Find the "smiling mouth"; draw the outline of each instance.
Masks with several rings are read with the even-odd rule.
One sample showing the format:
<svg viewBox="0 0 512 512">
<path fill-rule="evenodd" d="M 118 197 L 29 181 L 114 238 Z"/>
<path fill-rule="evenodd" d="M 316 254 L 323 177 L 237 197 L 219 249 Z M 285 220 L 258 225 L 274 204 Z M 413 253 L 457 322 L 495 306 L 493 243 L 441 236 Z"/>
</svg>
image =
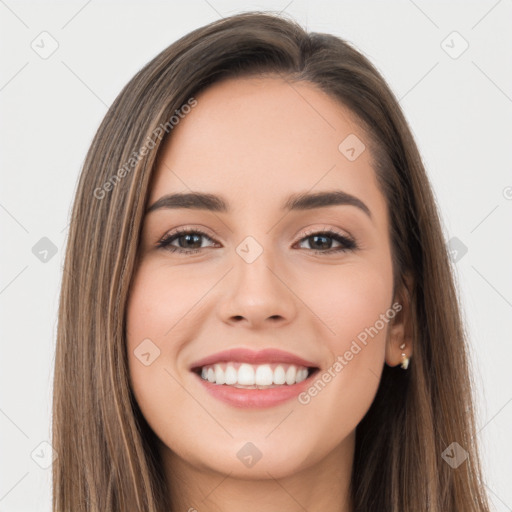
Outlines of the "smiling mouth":
<svg viewBox="0 0 512 512">
<path fill-rule="evenodd" d="M 294 364 L 284 363 L 251 364 L 232 361 L 227 361 L 203 366 L 192 369 L 200 378 L 212 384 L 242 389 L 266 389 L 280 387 L 288 387 L 306 380 L 319 371 L 318 367 L 308 367 Z"/>
</svg>

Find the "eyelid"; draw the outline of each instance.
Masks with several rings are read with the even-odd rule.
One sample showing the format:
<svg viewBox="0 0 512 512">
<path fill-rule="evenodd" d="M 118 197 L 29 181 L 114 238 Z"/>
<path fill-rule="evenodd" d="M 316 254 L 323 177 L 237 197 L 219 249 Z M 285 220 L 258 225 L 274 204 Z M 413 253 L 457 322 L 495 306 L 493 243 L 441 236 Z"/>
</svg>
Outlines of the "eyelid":
<svg viewBox="0 0 512 512">
<path fill-rule="evenodd" d="M 172 237 L 181 234 L 187 234 L 191 232 L 196 232 L 208 238 L 213 242 L 219 242 L 216 240 L 217 236 L 211 230 L 199 224 L 189 225 L 179 227 L 166 232 L 159 240 L 157 243 L 167 240 Z M 306 228 L 306 231 L 299 230 L 294 236 L 295 242 L 292 243 L 295 244 L 303 239 L 315 234 L 330 232 L 335 233 L 340 236 L 349 240 L 355 242 L 354 237 L 346 231 L 330 226 L 325 226 L 320 227 Z"/>
<path fill-rule="evenodd" d="M 332 232 L 337 234 L 345 238 L 355 241 L 354 237 L 350 233 L 345 230 L 341 230 L 335 227 L 329 226 L 323 225 L 325 226 L 319 227 L 308 228 L 304 231 L 299 231 L 298 236 L 300 235 L 300 239 L 310 236 L 314 234 L 328 232 Z"/>
<path fill-rule="evenodd" d="M 160 242 L 169 238 L 173 236 L 185 233 L 186 234 L 192 232 L 196 232 L 208 237 L 212 240 L 218 236 L 207 228 L 201 225 L 192 225 L 190 226 L 182 226 L 168 231 L 159 239 L 159 243 Z"/>
<path fill-rule="evenodd" d="M 348 231 L 329 225 L 323 225 L 309 226 L 296 233 L 294 237 L 294 241 L 291 247 L 293 249 L 305 250 L 307 254 L 312 254 L 326 256 L 332 256 L 344 253 L 357 251 L 361 249 L 358 241 Z M 199 253 L 203 253 L 205 249 L 213 249 L 223 247 L 222 243 L 217 240 L 219 237 L 210 229 L 202 225 L 197 224 L 191 225 L 180 226 L 169 231 L 156 243 L 156 248 L 161 249 L 184 256 L 191 256 Z M 208 239 L 209 239 L 212 245 L 196 248 L 185 248 L 173 245 L 173 242 L 183 236 L 192 233 Z M 331 247 L 324 250 L 312 248 L 298 247 L 296 246 L 307 242 L 309 237 L 314 235 L 325 236 L 334 240 L 338 247 Z"/>
<path fill-rule="evenodd" d="M 342 252 L 358 250 L 360 248 L 356 239 L 351 235 L 336 228 L 325 226 L 322 228 L 311 228 L 301 233 L 299 239 L 293 244 L 295 245 L 307 239 L 313 235 L 324 235 L 335 240 L 345 246 L 345 247 L 332 248 L 325 251 L 311 249 L 311 251 L 318 253 L 325 253 L 323 254 Z"/>
<path fill-rule="evenodd" d="M 317 225 L 311 228 L 301 229 L 295 234 L 294 239 L 297 238 L 297 242 L 293 242 L 295 243 L 300 242 L 303 238 L 320 233 L 332 232 L 355 243 L 356 240 L 347 230 L 338 228 L 331 225 L 323 225 Z"/>
</svg>

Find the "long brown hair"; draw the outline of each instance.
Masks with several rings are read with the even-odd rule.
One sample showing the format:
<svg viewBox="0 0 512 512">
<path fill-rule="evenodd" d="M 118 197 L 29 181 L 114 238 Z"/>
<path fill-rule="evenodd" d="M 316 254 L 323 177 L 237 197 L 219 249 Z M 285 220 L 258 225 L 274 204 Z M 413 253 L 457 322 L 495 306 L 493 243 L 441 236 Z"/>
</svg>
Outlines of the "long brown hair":
<svg viewBox="0 0 512 512">
<path fill-rule="evenodd" d="M 411 300 L 413 335 L 413 354 L 408 371 L 385 365 L 375 400 L 357 428 L 351 490 L 356 511 L 421 512 L 488 512 L 477 445 L 468 349 L 450 263 L 433 193 L 412 134 L 392 92 L 374 66 L 348 43 L 330 34 L 308 33 L 294 21 L 271 13 L 249 12 L 225 18 L 195 30 L 166 48 L 134 76 L 115 100 L 96 133 L 82 168 L 71 217 L 60 298 L 53 398 L 53 446 L 58 456 L 53 465 L 53 511 L 172 511 L 155 436 L 142 415 L 130 389 L 126 345 L 125 312 L 132 277 L 137 264 L 137 251 L 152 174 L 162 141 L 173 135 L 169 120 L 204 88 L 224 78 L 264 74 L 276 75 L 291 82 L 307 80 L 352 110 L 371 139 L 371 152 L 378 181 L 389 209 L 395 288 L 406 286 Z M 468 458 L 456 467 L 446 461 L 446 451 L 464 449 Z"/>
</svg>

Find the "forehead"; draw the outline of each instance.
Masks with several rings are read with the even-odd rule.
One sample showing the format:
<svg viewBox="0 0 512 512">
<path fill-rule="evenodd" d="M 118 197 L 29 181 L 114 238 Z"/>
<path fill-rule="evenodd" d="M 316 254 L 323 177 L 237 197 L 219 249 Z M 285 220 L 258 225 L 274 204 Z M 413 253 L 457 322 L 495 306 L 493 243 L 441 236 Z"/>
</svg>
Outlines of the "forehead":
<svg viewBox="0 0 512 512">
<path fill-rule="evenodd" d="M 283 197 L 293 193 L 331 189 L 341 189 L 381 208 L 385 207 L 383 198 L 378 189 L 372 164 L 367 136 L 349 109 L 314 85 L 306 82 L 288 82 L 279 78 L 257 78 L 227 79 L 210 87 L 196 97 L 197 104 L 173 129 L 169 138 L 161 149 L 150 193 L 150 204 L 162 196 L 174 192 L 202 191 L 227 197 L 235 210 L 247 209 L 258 210 L 281 206 Z M 345 153 L 347 144 L 358 152 L 365 148 L 355 160 Z"/>
</svg>

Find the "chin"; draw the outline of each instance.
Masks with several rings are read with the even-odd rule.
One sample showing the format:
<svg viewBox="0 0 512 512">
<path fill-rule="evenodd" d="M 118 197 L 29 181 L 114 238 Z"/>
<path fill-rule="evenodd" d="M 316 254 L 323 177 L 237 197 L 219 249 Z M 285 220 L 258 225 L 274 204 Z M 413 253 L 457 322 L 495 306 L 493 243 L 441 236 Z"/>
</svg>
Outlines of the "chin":
<svg viewBox="0 0 512 512">
<path fill-rule="evenodd" d="M 183 459 L 187 464 L 203 471 L 216 472 L 240 479 L 257 479 L 282 478 L 290 476 L 306 468 L 319 458 L 312 445 L 310 449 L 304 444 L 304 439 L 297 439 L 297 443 L 288 443 L 284 446 L 282 440 L 277 435 L 275 439 L 267 438 L 268 432 L 259 436 L 248 430 L 247 437 L 240 437 L 225 439 L 221 442 L 218 438 L 209 440 L 203 438 L 202 443 L 195 443 L 193 447 L 186 448 L 182 446 L 174 454 Z"/>
</svg>

